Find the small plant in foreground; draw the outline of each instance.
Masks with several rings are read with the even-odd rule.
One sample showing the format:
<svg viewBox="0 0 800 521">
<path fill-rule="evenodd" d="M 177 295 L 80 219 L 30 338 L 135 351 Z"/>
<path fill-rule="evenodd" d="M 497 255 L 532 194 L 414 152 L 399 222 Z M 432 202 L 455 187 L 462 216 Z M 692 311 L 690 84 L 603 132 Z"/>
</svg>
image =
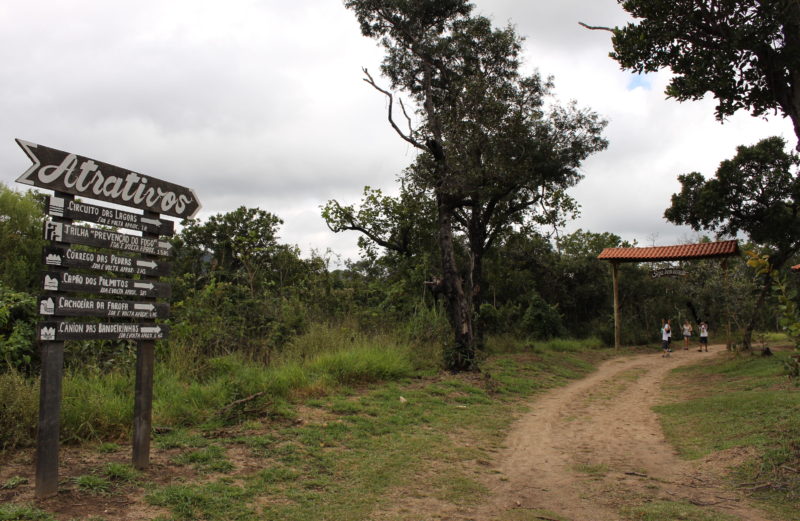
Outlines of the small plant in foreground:
<svg viewBox="0 0 800 521">
<path fill-rule="evenodd" d="M 139 473 L 131 466 L 132 465 L 113 462 L 109 462 L 104 468 L 104 474 L 109 480 L 120 482 L 131 482 L 135 480 Z"/>
<path fill-rule="evenodd" d="M 53 521 L 56 519 L 48 513 L 35 507 L 29 505 L 8 504 L 4 505 L 0 505 L 0 521 Z"/>
<path fill-rule="evenodd" d="M 99 445 L 97 449 L 98 452 L 107 454 L 112 453 L 118 452 L 120 450 L 120 446 L 116 443 L 104 442 Z"/>
<path fill-rule="evenodd" d="M 233 464 L 226 458 L 224 449 L 218 445 L 211 445 L 209 447 L 180 455 L 175 457 L 174 461 L 179 464 L 191 464 L 198 470 L 204 472 L 228 472 L 234 468 Z"/>
<path fill-rule="evenodd" d="M 13 476 L 6 481 L 0 488 L 0 489 L 4 489 L 8 490 L 16 488 L 21 485 L 27 484 L 29 482 L 28 478 L 20 476 Z"/>
<path fill-rule="evenodd" d="M 100 495 L 109 493 L 112 487 L 112 484 L 109 480 L 99 476 L 89 474 L 76 477 L 74 481 L 78 488 L 81 491 L 93 494 Z"/>
</svg>

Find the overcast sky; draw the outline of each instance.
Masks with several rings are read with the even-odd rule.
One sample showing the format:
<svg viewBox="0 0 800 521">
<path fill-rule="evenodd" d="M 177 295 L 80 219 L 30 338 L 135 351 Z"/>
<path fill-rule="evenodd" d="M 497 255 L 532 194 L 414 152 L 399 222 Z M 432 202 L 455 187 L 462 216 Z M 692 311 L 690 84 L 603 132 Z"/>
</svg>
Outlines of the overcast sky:
<svg viewBox="0 0 800 521">
<path fill-rule="evenodd" d="M 327 229 L 318 208 L 331 198 L 347 204 L 358 201 L 365 185 L 396 192 L 395 176 L 416 154 L 386 124 L 385 99 L 362 81 L 362 66 L 376 73 L 383 54 L 374 41 L 362 37 L 353 14 L 338 0 L 120 0 L 112 2 L 97 0 L 2 0 L 0 10 L 0 182 L 24 190 L 13 182 L 30 164 L 14 137 L 75 153 L 195 189 L 203 206 L 200 219 L 244 205 L 266 209 L 284 219 L 280 240 L 300 246 L 303 251 L 332 249 L 345 257 L 357 258 L 356 233 L 334 234 Z M 734 156 L 736 145 L 753 143 L 775 134 L 795 143 L 788 121 L 777 117 L 767 121 L 741 113 L 721 125 L 713 118 L 714 100 L 679 104 L 663 95 L 669 72 L 639 77 L 623 71 L 609 58 L 610 32 L 584 30 L 576 22 L 612 26 L 626 22 L 626 15 L 614 0 L 476 0 L 476 10 L 501 26 L 511 22 L 525 39 L 525 68 L 554 76 L 557 96 L 565 102 L 573 99 L 608 119 L 609 148 L 586 161 L 582 169 L 585 178 L 571 193 L 582 206 L 582 215 L 567 228 L 615 233 L 646 246 L 674 244 L 694 237 L 690 230 L 666 223 L 662 216 L 672 194 L 680 188 L 675 176 L 695 170 L 711 177 L 720 161 Z"/>
</svg>

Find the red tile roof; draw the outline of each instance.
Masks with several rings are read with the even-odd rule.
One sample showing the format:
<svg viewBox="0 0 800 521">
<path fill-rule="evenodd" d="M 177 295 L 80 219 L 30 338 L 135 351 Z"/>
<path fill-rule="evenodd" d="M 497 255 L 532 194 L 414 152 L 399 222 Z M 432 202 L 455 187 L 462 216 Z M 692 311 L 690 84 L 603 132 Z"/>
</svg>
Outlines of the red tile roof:
<svg viewBox="0 0 800 521">
<path fill-rule="evenodd" d="M 800 271 L 800 264 L 794 266 L 793 265 L 791 269 L 794 271 Z"/>
<path fill-rule="evenodd" d="M 694 244 L 641 248 L 634 247 L 628 248 L 605 248 L 597 258 L 603 260 L 625 262 L 650 262 L 661 261 L 692 260 L 737 255 L 739 251 L 737 240 L 713 242 Z"/>
</svg>

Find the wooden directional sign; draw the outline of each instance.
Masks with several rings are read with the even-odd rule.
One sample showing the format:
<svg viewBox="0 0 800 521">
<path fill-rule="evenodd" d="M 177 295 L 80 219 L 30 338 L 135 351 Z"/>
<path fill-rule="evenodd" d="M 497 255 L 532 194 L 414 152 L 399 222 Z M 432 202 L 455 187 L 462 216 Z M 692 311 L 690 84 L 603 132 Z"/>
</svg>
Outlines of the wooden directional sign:
<svg viewBox="0 0 800 521">
<path fill-rule="evenodd" d="M 61 217 L 66 219 L 86 221 L 117 228 L 122 228 L 161 235 L 172 236 L 174 232 L 174 221 L 148 218 L 140 214 L 99 206 L 73 200 L 66 200 L 62 197 L 50 196 L 48 207 L 48 214 L 55 217 Z"/>
<path fill-rule="evenodd" d="M 191 189 L 78 155 L 17 139 L 17 143 L 34 163 L 16 181 L 27 185 L 147 210 L 180 218 L 192 218 L 200 208 L 195 192 Z"/>
<path fill-rule="evenodd" d="M 104 271 L 134 275 L 163 276 L 168 275 L 171 271 L 172 265 L 159 259 L 132 258 L 126 256 L 79 250 L 73 248 L 55 247 L 45 247 L 43 250 L 44 264 L 48 266 L 56 266 Z"/>
<path fill-rule="evenodd" d="M 101 300 L 72 297 L 61 295 L 55 296 L 45 296 L 40 298 L 39 309 L 41 315 L 48 316 L 90 316 L 120 318 L 147 319 L 166 318 L 169 313 L 169 304 L 165 303 L 149 301 Z"/>
<path fill-rule="evenodd" d="M 41 322 L 38 326 L 38 336 L 40 341 L 89 340 L 160 340 L 166 338 L 169 330 L 168 326 L 156 324 L 106 323 L 83 323 L 59 321 Z"/>
<path fill-rule="evenodd" d="M 43 279 L 43 291 L 89 293 L 107 295 L 143 298 L 168 298 L 172 292 L 169 284 L 155 281 L 114 278 L 96 275 L 89 275 L 66 272 L 45 272 Z"/>
<path fill-rule="evenodd" d="M 172 245 L 167 241 L 163 241 L 156 238 L 143 237 L 122 233 L 52 221 L 47 221 L 44 226 L 44 238 L 48 240 L 73 244 L 78 244 L 130 252 L 135 252 L 163 256 L 169 256 L 172 252 Z"/>
</svg>

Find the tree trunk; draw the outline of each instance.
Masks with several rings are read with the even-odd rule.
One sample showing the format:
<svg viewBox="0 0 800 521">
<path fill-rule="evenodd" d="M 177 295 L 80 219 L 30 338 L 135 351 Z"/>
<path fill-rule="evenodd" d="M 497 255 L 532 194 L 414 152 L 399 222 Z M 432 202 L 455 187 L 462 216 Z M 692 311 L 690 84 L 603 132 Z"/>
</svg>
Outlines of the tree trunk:
<svg viewBox="0 0 800 521">
<path fill-rule="evenodd" d="M 756 320 L 759 310 L 763 308 L 768 294 L 771 288 L 772 283 L 770 277 L 765 277 L 765 281 L 757 301 L 750 314 L 750 318 L 743 334 L 742 343 L 742 349 L 746 350 L 750 350 L 752 345 L 752 334 L 754 330 Z"/>
<path fill-rule="evenodd" d="M 485 329 L 483 320 L 480 314 L 480 308 L 483 302 L 483 276 L 482 265 L 483 253 L 482 249 L 476 249 L 472 254 L 472 280 L 473 284 L 471 292 L 471 299 L 474 319 L 473 327 L 476 349 L 480 350 L 483 349 L 485 340 Z"/>
<path fill-rule="evenodd" d="M 789 73 L 791 88 L 787 89 L 787 98 L 782 104 L 784 109 L 792 122 L 797 141 L 796 145 L 796 149 L 800 151 L 800 70 L 794 66 Z M 789 0 L 786 5 L 786 13 L 784 29 L 784 37 L 786 40 L 786 47 L 789 54 L 800 52 L 800 0 Z"/>
<path fill-rule="evenodd" d="M 437 215 L 438 239 L 441 256 L 443 291 L 449 320 L 454 332 L 454 344 L 446 349 L 445 362 L 448 369 L 455 371 L 475 370 L 476 365 L 472 318 L 469 302 L 464 293 L 463 284 L 456 262 L 452 227 L 453 209 L 444 199 L 441 195 L 437 195 L 438 217 Z"/>
</svg>

